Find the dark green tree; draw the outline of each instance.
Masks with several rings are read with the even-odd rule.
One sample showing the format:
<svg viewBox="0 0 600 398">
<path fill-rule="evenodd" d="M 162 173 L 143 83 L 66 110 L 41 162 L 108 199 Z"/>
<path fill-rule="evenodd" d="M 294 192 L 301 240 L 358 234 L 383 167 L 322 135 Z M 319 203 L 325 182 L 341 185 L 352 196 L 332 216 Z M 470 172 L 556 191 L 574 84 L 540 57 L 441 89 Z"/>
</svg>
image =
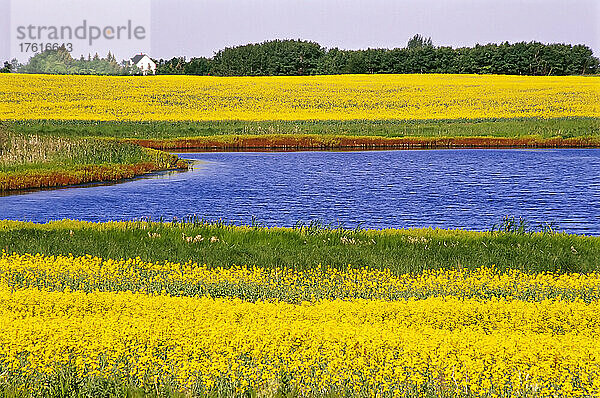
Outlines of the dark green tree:
<svg viewBox="0 0 600 398">
<path fill-rule="evenodd" d="M 433 47 L 432 41 L 431 37 L 426 38 L 420 35 L 421 34 L 417 34 L 414 36 L 408 41 L 407 46 L 408 49 L 416 49 L 426 47 Z"/>
<path fill-rule="evenodd" d="M 210 69 L 213 74 L 224 76 L 246 75 L 251 76 L 263 76 L 267 75 L 276 76 L 307 75 L 317 74 L 320 59 L 324 56 L 325 50 L 318 44 L 313 42 L 297 40 L 274 40 L 261 43 L 226 48 L 217 52 L 212 59 Z"/>
<path fill-rule="evenodd" d="M 30 58 L 29 62 L 18 69 L 18 72 L 23 73 L 60 74 L 85 74 L 108 75 L 117 75 L 128 74 L 130 71 L 127 67 L 119 65 L 113 55 L 109 52 L 106 58 L 100 58 L 97 54 L 93 57 L 73 59 L 70 53 L 63 46 L 55 50 L 47 50 L 37 54 Z"/>
<path fill-rule="evenodd" d="M 15 71 L 13 68 L 13 64 L 10 62 L 5 60 L 4 65 L 1 69 L 0 67 L 0 73 L 11 73 Z"/>
</svg>

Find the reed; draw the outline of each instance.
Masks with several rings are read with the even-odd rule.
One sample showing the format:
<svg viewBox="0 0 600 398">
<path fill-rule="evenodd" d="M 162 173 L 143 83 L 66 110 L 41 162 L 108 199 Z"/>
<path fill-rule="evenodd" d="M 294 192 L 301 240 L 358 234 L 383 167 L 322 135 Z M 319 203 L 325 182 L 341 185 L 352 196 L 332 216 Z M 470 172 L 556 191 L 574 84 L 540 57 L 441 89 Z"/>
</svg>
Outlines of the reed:
<svg viewBox="0 0 600 398">
<path fill-rule="evenodd" d="M 0 129 L 0 191 L 68 185 L 99 181 L 109 181 L 127 178 L 153 171 L 187 167 L 177 156 L 127 143 L 119 142 L 115 140 L 63 137 L 16 133 L 5 129 Z"/>
</svg>

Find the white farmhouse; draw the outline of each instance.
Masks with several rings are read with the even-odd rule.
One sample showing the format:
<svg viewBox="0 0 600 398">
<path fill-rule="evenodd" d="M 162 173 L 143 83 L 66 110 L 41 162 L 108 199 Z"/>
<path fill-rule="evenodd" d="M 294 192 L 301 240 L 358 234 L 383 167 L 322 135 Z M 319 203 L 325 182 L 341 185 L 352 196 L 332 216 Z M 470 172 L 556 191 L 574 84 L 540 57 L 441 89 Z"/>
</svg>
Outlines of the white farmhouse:
<svg viewBox="0 0 600 398">
<path fill-rule="evenodd" d="M 141 53 L 134 56 L 130 61 L 130 65 L 138 67 L 144 76 L 150 73 L 155 74 L 156 72 L 156 63 L 146 54 Z"/>
</svg>

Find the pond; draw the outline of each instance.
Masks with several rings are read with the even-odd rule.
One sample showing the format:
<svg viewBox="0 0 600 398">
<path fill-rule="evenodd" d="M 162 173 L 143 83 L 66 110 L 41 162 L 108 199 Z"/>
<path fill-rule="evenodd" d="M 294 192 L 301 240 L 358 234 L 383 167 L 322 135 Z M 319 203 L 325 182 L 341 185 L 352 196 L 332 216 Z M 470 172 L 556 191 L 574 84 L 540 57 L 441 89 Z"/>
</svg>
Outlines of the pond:
<svg viewBox="0 0 600 398">
<path fill-rule="evenodd" d="M 65 218 L 98 221 L 137 219 L 144 217 L 172 219 L 194 214 L 212 220 L 221 219 L 238 224 L 248 224 L 254 218 L 266 226 L 292 226 L 298 221 L 318 220 L 324 223 L 341 224 L 347 227 L 388 228 L 434 227 L 488 230 L 505 215 L 522 216 L 533 226 L 542 222 L 558 224 L 559 229 L 571 233 L 600 235 L 600 149 L 503 150 L 478 149 L 338 152 L 264 152 L 182 153 L 182 157 L 199 161 L 190 172 L 164 173 L 116 184 L 46 190 L 0 196 L 0 219 L 28 220 L 38 222 Z"/>
</svg>

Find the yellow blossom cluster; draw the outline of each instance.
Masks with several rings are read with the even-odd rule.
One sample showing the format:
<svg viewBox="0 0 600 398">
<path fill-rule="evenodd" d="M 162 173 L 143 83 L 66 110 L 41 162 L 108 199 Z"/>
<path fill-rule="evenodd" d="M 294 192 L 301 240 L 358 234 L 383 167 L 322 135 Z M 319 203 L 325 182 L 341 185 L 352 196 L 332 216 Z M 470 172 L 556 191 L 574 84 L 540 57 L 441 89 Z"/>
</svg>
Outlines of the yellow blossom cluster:
<svg viewBox="0 0 600 398">
<path fill-rule="evenodd" d="M 215 77 L 187 76 L 125 77 L 0 74 L 0 119 L 9 120 L 49 119 L 56 120 L 322 120 L 447 119 L 504 118 L 537 117 L 600 117 L 600 78 L 575 76 L 561 77 L 506 76 L 492 75 L 355 75 L 288 77 Z"/>
<path fill-rule="evenodd" d="M 434 297 L 422 300 L 381 301 L 377 300 L 323 301 L 298 305 L 279 302 L 247 302 L 237 299 L 175 297 L 125 292 L 50 292 L 33 288 L 15 290 L 0 288 L 0 356 L 9 370 L 36 373 L 52 372 L 57 363 L 72 363 L 82 375 L 110 375 L 140 382 L 145 379 L 172 380 L 177 389 L 188 390 L 200 384 L 207 390 L 226 382 L 240 392 L 248 387 L 263 390 L 285 383 L 305 393 L 346 390 L 356 393 L 367 391 L 402 395 L 411 390 L 422 391 L 468 392 L 477 395 L 532 395 L 591 396 L 600 392 L 600 347 L 597 343 L 600 324 L 600 305 L 553 300 L 534 303 L 515 300 L 463 300 L 451 297 Z"/>
<path fill-rule="evenodd" d="M 418 275 L 394 275 L 387 271 L 364 269 L 320 269 L 298 272 L 290 270 L 240 267 L 210 268 L 191 263 L 147 263 L 139 259 L 105 260 L 95 257 L 24 255 L 3 253 L 0 261 L 0 386 L 16 374 L 22 380 L 41 380 L 59 369 L 67 369 L 82 381 L 103 377 L 143 386 L 165 384 L 188 395 L 249 393 L 264 397 L 289 392 L 302 396 L 321 396 L 333 393 L 367 396 L 595 396 L 600 393 L 600 303 L 596 294 L 600 281 L 600 274 L 529 274 L 515 271 L 500 273 L 493 269 L 427 271 Z M 253 285 L 268 285 L 274 294 L 267 299 L 242 300 L 243 290 Z M 320 289 L 338 292 L 325 298 L 306 298 L 303 288 L 313 294 Z M 180 288 L 193 285 L 214 286 L 214 290 L 201 292 Z M 569 293 L 548 299 L 548 289 Z M 401 290 L 413 291 L 413 295 L 400 295 Z M 163 287 L 154 294 L 149 286 Z"/>
<path fill-rule="evenodd" d="M 16 288 L 37 287 L 49 290 L 118 291 L 127 291 L 187 296 L 238 297 L 247 300 L 274 300 L 291 302 L 312 301 L 324 299 L 380 299 L 391 300 L 437 296 L 450 296 L 464 298 L 505 298 L 529 301 L 540 301 L 552 298 L 590 302 L 600 299 L 600 273 L 579 274 L 575 273 L 527 273 L 515 270 L 500 273 L 494 268 L 426 270 L 418 274 L 395 275 L 389 269 L 349 268 L 343 270 L 327 267 L 321 267 L 304 270 L 293 270 L 289 268 L 266 268 L 253 266 L 212 267 L 195 263 L 147 262 L 139 258 L 115 260 L 89 256 L 75 257 L 71 255 L 63 256 L 24 255 L 3 253 L 0 259 L 0 282 Z"/>
</svg>

